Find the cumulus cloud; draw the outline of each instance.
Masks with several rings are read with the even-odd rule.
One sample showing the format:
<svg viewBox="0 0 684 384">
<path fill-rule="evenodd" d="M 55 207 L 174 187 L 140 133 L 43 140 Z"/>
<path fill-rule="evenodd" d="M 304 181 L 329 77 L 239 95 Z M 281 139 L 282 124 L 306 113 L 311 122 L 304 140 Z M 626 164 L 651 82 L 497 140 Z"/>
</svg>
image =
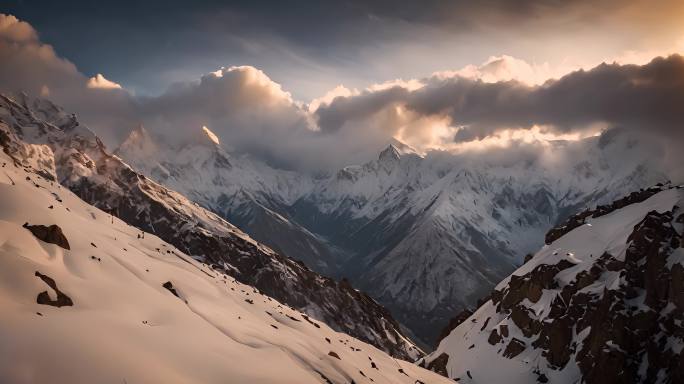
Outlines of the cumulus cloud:
<svg viewBox="0 0 684 384">
<path fill-rule="evenodd" d="M 91 79 L 79 72 L 74 64 L 58 55 L 51 46 L 40 41 L 38 34 L 31 25 L 11 15 L 0 14 L 0 91 L 7 93 L 25 92 L 33 96 L 47 97 L 60 104 L 68 110 L 78 113 L 82 121 L 97 128 L 98 132 L 107 140 L 111 142 L 119 137 L 118 130 L 128 129 L 128 124 L 135 119 L 136 113 L 135 101 L 130 94 L 99 74 Z"/>
<path fill-rule="evenodd" d="M 657 58 L 644 65 L 602 64 L 590 70 L 573 72 L 556 80 L 550 80 L 541 85 L 530 85 L 516 80 L 489 82 L 476 77 L 465 77 L 458 73 L 448 77 L 441 73 L 423 80 L 424 86 L 413 90 L 400 86 L 334 99 L 330 104 L 321 107 L 315 112 L 322 131 L 336 131 L 378 115 L 384 110 L 402 109 L 413 113 L 414 118 L 448 118 L 448 125 L 452 127 L 454 134 L 449 141 L 456 142 L 479 141 L 507 130 L 530 130 L 534 128 L 559 135 L 567 133 L 590 134 L 601 128 L 619 127 L 637 132 L 647 132 L 679 146 L 684 142 L 684 103 L 684 57 L 673 55 L 666 58 Z M 680 152 L 676 147 L 671 147 L 671 153 Z"/>
<path fill-rule="evenodd" d="M 443 150 L 473 153 L 492 146 L 499 157 L 524 159 L 533 146 L 557 140 L 574 140 L 617 128 L 661 141 L 672 164 L 678 164 L 683 141 L 684 101 L 684 58 L 676 55 L 656 59 L 643 65 L 603 64 L 591 69 L 572 72 L 555 80 L 546 80 L 556 72 L 545 65 L 530 64 L 509 56 L 492 57 L 481 65 L 437 73 L 422 79 L 394 80 L 357 90 L 339 86 L 307 105 L 293 99 L 291 95 L 262 71 L 252 66 L 226 67 L 202 76 L 198 80 L 174 84 L 158 97 L 137 97 L 99 73 L 91 78 L 79 72 L 73 64 L 57 55 L 49 45 L 43 44 L 31 26 L 11 16 L 0 15 L 0 88 L 3 92 L 24 90 L 34 95 L 47 96 L 79 116 L 112 146 L 118 144 L 132 128 L 142 123 L 150 130 L 173 142 L 189 141 L 206 127 L 214 133 L 221 145 L 262 158 L 277 166 L 315 171 L 328 170 L 370 159 L 394 137 L 424 151 Z"/>
</svg>

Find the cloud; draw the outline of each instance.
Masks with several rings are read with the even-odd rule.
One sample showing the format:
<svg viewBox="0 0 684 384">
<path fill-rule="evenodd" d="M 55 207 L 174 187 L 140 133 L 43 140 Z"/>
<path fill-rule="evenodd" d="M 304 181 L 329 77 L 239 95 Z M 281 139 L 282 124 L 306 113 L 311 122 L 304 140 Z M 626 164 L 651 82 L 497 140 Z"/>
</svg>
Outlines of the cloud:
<svg viewBox="0 0 684 384">
<path fill-rule="evenodd" d="M 11 15 L 0 14 L 0 84 L 4 90 L 22 89 L 33 94 L 39 94 L 44 87 L 54 90 L 60 88 L 68 88 L 83 78 L 71 62 L 58 57 L 52 47 L 39 41 L 37 32 L 27 23 L 19 20 Z"/>
<path fill-rule="evenodd" d="M 655 59 L 643 65 L 602 64 L 594 68 L 572 72 L 555 80 L 544 80 L 557 71 L 544 64 L 530 64 L 507 55 L 492 57 L 480 66 L 468 66 L 455 71 L 437 72 L 425 78 L 389 81 L 358 90 L 339 86 L 307 105 L 297 101 L 283 87 L 257 68 L 250 66 L 231 66 L 203 75 L 198 80 L 175 83 L 159 96 L 150 97 L 136 96 L 100 74 L 90 78 L 79 72 L 71 62 L 58 56 L 50 46 L 42 43 L 33 27 L 10 16 L 0 14 L 0 88 L 3 92 L 25 90 L 32 94 L 48 96 L 68 110 L 77 112 L 81 120 L 101 135 L 110 146 L 118 144 L 132 128 L 142 123 L 150 130 L 173 142 L 192 140 L 205 126 L 215 134 L 221 145 L 259 157 L 277 166 L 312 171 L 329 170 L 370 159 L 394 137 L 424 152 L 435 150 L 475 153 L 490 148 L 500 152 L 562 140 L 575 140 L 617 128 L 662 142 L 672 165 L 680 160 L 684 115 L 684 58 L 677 55 Z"/>
<path fill-rule="evenodd" d="M 325 132 L 341 130 L 346 125 L 357 125 L 386 111 L 401 109 L 412 113 L 414 121 L 428 117 L 443 119 L 448 118 L 448 125 L 452 127 L 454 135 L 442 144 L 448 148 L 449 141 L 458 142 L 478 141 L 511 130 L 530 130 L 536 127 L 553 134 L 575 133 L 585 135 L 595 133 L 598 127 L 606 128 L 615 127 L 653 135 L 681 146 L 684 141 L 684 78 L 684 58 L 678 54 L 663 58 L 657 58 L 644 65 L 602 64 L 592 69 L 573 72 L 556 80 L 550 80 L 541 85 L 530 85 L 516 80 L 500 81 L 485 81 L 477 76 L 463 76 L 461 72 L 453 72 L 450 77 L 440 73 L 423 80 L 424 86 L 412 90 L 399 86 L 334 99 L 330 104 L 319 107 L 315 112 L 321 130 Z M 672 153 L 678 150 L 672 146 Z M 420 147 L 415 143 L 408 143 Z"/>
<path fill-rule="evenodd" d="M 103 75 L 98 73 L 96 76 L 90 78 L 87 83 L 87 87 L 90 88 L 113 89 L 122 89 L 121 85 L 115 82 L 106 79 Z"/>
<path fill-rule="evenodd" d="M 115 83 L 106 79 L 100 74 L 90 79 L 79 71 L 74 64 L 58 55 L 51 46 L 41 42 L 37 33 L 31 25 L 11 15 L 0 14 L 0 91 L 7 93 L 25 92 L 34 96 L 48 97 L 70 111 L 78 113 L 80 120 L 94 127 L 109 143 L 120 137 L 119 130 L 129 130 L 129 124 L 136 119 L 137 113 L 136 102 L 130 94 Z"/>
</svg>

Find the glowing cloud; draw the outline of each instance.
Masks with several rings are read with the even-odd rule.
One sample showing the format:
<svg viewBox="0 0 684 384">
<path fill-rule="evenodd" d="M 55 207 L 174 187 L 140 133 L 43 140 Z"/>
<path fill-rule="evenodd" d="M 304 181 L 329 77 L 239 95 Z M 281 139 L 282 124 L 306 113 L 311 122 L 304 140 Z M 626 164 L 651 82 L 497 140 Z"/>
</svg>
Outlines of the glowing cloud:
<svg viewBox="0 0 684 384">
<path fill-rule="evenodd" d="M 87 83 L 88 88 L 111 89 L 122 89 L 121 85 L 115 82 L 106 79 L 103 75 L 98 73 L 96 76 L 90 78 Z"/>
<path fill-rule="evenodd" d="M 202 126 L 202 129 L 209 139 L 216 144 L 219 145 L 220 143 L 218 136 L 211 131 L 208 127 L 204 126 Z"/>
</svg>

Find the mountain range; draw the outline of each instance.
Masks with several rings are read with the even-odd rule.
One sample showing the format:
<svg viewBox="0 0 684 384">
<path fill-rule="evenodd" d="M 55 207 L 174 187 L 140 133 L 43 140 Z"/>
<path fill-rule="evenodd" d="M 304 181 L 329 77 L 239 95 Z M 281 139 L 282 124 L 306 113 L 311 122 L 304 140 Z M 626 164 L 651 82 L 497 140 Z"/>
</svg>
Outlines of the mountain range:
<svg viewBox="0 0 684 384">
<path fill-rule="evenodd" d="M 354 383 L 447 383 L 447 379 L 387 353 L 346 333 L 338 332 L 313 316 L 293 308 L 297 303 L 277 300 L 251 285 L 240 283 L 247 273 L 262 274 L 281 290 L 308 301 L 306 310 L 338 327 L 346 327 L 330 318 L 325 311 L 335 309 L 336 321 L 355 321 L 349 333 L 374 330 L 363 320 L 373 316 L 381 336 L 372 343 L 406 358 L 417 355 L 399 341 L 390 318 L 383 319 L 379 306 L 359 292 L 288 262 L 213 215 L 192 204 L 174 192 L 157 186 L 104 152 L 93 135 L 68 116 L 48 123 L 44 118 L 60 116 L 46 104 L 26 106 L 4 97 L 0 104 L 0 306 L 0 353 L 8 358 L 0 359 L 0 382 L 5 383 Z M 164 238 L 170 236 L 163 227 L 172 225 L 189 244 L 171 238 L 179 247 L 112 215 L 131 220 L 123 210 L 134 209 L 141 218 L 153 213 L 155 227 Z M 121 210 L 107 212 L 83 201 L 87 185 L 94 196 L 104 198 L 101 205 L 119 202 L 117 192 L 125 191 L 137 206 L 114 206 Z M 205 252 L 200 239 L 221 247 L 221 253 L 186 253 L 181 248 L 189 247 Z M 306 295 L 317 295 L 321 301 L 345 295 L 345 302 L 321 302 Z M 318 287 L 305 289 L 301 284 L 310 274 Z M 264 283 L 255 277 L 255 286 Z"/>
<path fill-rule="evenodd" d="M 195 202 L 234 224 L 255 239 L 325 275 L 348 279 L 390 310 L 425 348 L 433 347 L 440 330 L 454 314 L 473 306 L 499 282 L 519 266 L 526 255 L 543 244 L 546 230 L 562 221 L 579 209 L 609 202 L 629 192 L 668 180 L 656 164 L 638 150 L 638 143 L 623 131 L 615 130 L 582 140 L 552 142 L 526 161 L 512 163 L 503 158 L 454 155 L 437 151 L 424 154 L 396 140 L 379 150 L 376 158 L 326 174 L 314 174 L 282 169 L 248 155 L 226 150 L 217 137 L 204 127 L 189 142 L 170 144 L 137 126 L 114 153 L 159 183 L 182 193 Z"/>
<path fill-rule="evenodd" d="M 140 231 L 138 236 L 144 238 L 146 233 L 152 233 L 191 257 L 246 284 L 283 303 L 327 324 L 334 329 L 359 338 L 397 357 L 412 360 L 424 353 L 409 340 L 390 312 L 364 293 L 357 290 L 346 280 L 339 281 L 317 274 L 301 263 L 281 255 L 253 239 L 228 222 L 176 192 L 156 183 L 133 169 L 118 157 L 110 154 L 99 138 L 72 115 L 44 99 L 33 99 L 23 96 L 16 99 L 0 95 L 0 145 L 9 161 L 4 161 L 4 166 L 18 168 L 26 174 L 26 181 L 33 181 L 38 178 L 52 187 L 67 189 L 92 206 L 122 220 Z M 55 192 L 53 199 L 59 203 L 61 199 Z M 17 178 L 6 175 L 13 183 Z"/>
<path fill-rule="evenodd" d="M 244 154 L 226 151 L 215 134 L 203 127 L 192 141 L 171 146 L 138 126 L 113 154 L 91 130 L 48 100 L 0 95 L 0 265 L 0 299 L 7 311 L 0 321 L 0 335 L 13 350 L 12 364 L 0 362 L 1 378 L 11 382 L 158 381 L 162 376 L 151 367 L 164 365 L 163 379 L 169 382 L 222 382 L 227 376 L 242 382 L 346 382 L 437 383 L 451 379 L 463 383 L 584 382 L 588 383 L 677 382 L 684 378 L 680 356 L 683 345 L 684 266 L 684 186 L 672 185 L 639 149 L 639 143 L 619 130 L 578 141 L 553 143 L 523 163 L 439 153 L 424 154 L 394 140 L 372 160 L 325 175 L 283 170 Z M 414 341 L 436 349 L 427 355 Z M 115 362 L 105 356 L 126 355 Z"/>
</svg>

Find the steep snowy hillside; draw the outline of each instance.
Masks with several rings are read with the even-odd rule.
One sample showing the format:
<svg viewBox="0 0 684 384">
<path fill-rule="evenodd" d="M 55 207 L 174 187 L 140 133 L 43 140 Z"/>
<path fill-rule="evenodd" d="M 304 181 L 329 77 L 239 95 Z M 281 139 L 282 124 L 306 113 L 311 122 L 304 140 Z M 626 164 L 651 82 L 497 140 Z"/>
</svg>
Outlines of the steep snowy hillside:
<svg viewBox="0 0 684 384">
<path fill-rule="evenodd" d="M 302 264 L 281 255 L 255 241 L 227 222 L 177 193 L 162 186 L 137 173 L 115 156 L 110 155 L 99 139 L 72 116 L 67 115 L 46 100 L 22 98 L 19 103 L 2 95 L 0 99 L 0 144 L 12 162 L 67 187 L 87 202 L 120 218 L 131 225 L 155 234 L 182 251 L 223 271 L 243 283 L 257 287 L 264 293 L 327 323 L 332 327 L 373 344 L 397 357 L 412 359 L 420 356 L 421 352 L 406 338 L 389 312 L 365 294 L 356 290 L 346 281 L 336 281 L 315 273 Z"/>
<path fill-rule="evenodd" d="M 684 188 L 664 186 L 636 192 L 611 204 L 573 216 L 563 225 L 550 231 L 547 238 L 550 242 L 510 276 L 497 285 L 489 300 L 470 316 L 460 316 L 454 323 L 455 328 L 441 341 L 437 350 L 419 362 L 424 366 L 465 383 L 638 383 L 675 383 L 684 381 L 684 365 L 680 355 L 684 345 L 684 244 L 682 237 L 684 230 Z"/>
<path fill-rule="evenodd" d="M 46 145 L 24 145 L 23 150 L 37 154 L 33 163 L 17 162 L 18 152 L 0 152 L 0 271 L 0 383 L 261 383 L 445 383 L 450 381 L 408 362 L 395 359 L 374 347 L 350 336 L 334 331 L 326 325 L 237 281 L 219 269 L 200 262 L 152 234 L 146 234 L 111 215 L 87 204 L 51 178 L 55 170 L 47 159 L 52 150 Z M 8 147 L 7 131 L 0 130 L 5 151 Z"/>
<path fill-rule="evenodd" d="M 361 165 L 348 166 L 329 177 L 319 178 L 273 169 L 262 163 L 242 156 L 231 156 L 207 139 L 202 147 L 192 143 L 180 148 L 165 148 L 149 157 L 134 148 L 148 148 L 144 141 L 157 141 L 134 132 L 118 152 L 125 159 L 131 158 L 158 181 L 180 191 L 238 226 L 257 239 L 325 274 L 347 277 L 390 309 L 399 320 L 428 344 L 433 344 L 439 330 L 454 313 L 473 305 L 522 262 L 523 257 L 543 244 L 545 231 L 582 207 L 606 203 L 627 192 L 668 180 L 627 135 L 616 132 L 575 142 L 556 142 L 540 149 L 530 161 L 508 164 L 503 160 L 472 156 L 454 156 L 441 153 L 420 154 L 396 140 L 380 152 L 378 158 Z"/>
</svg>

